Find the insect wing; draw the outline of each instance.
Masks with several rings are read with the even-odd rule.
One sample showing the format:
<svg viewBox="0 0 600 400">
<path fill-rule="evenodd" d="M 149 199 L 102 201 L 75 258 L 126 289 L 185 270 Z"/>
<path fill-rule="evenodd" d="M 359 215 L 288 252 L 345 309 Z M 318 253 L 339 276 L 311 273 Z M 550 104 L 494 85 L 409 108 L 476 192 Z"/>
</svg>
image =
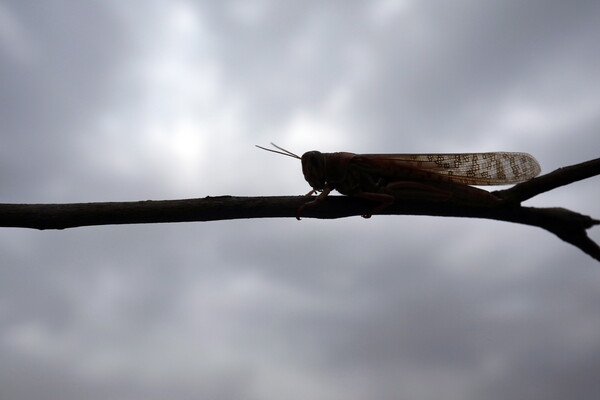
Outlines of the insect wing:
<svg viewBox="0 0 600 400">
<path fill-rule="evenodd" d="M 541 169 L 536 159 L 528 153 L 508 152 L 489 152 L 487 153 L 457 153 L 435 154 L 361 154 L 360 156 L 375 162 L 378 160 L 395 163 L 400 167 L 408 167 L 435 173 L 445 176 L 454 182 L 470 185 L 504 185 L 526 181 L 538 175 Z"/>
</svg>

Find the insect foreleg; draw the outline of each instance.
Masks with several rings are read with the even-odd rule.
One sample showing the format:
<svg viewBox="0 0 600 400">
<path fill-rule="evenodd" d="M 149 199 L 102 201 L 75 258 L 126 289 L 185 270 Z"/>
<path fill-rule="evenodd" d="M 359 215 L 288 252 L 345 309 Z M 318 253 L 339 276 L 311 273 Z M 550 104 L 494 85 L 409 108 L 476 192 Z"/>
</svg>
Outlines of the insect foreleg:
<svg viewBox="0 0 600 400">
<path fill-rule="evenodd" d="M 354 196 L 381 203 L 377 207 L 373 208 L 368 214 L 363 214 L 362 217 L 365 218 L 370 218 L 374 214 L 382 210 L 395 202 L 395 197 L 392 195 L 383 193 L 361 192 Z"/>
<path fill-rule="evenodd" d="M 299 207 L 296 214 L 296 219 L 299 220 L 301 219 L 300 216 L 303 210 L 307 207 L 313 206 L 318 204 L 322 202 L 329 194 L 332 190 L 333 189 L 325 187 L 323 190 L 315 199 L 304 204 Z M 317 191 L 315 188 L 305 195 L 309 196 L 317 192 Z"/>
</svg>

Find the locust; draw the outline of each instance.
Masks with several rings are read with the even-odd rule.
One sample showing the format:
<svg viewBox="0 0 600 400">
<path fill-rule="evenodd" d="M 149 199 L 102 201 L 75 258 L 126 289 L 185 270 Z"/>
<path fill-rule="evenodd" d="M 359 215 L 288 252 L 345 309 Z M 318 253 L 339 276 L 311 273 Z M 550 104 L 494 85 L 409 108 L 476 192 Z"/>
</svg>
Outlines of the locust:
<svg viewBox="0 0 600 400">
<path fill-rule="evenodd" d="M 450 202 L 457 204 L 481 207 L 492 207 L 503 203 L 502 199 L 485 190 L 470 186 L 504 185 L 522 182 L 537 176 L 541 171 L 540 165 L 532 155 L 519 152 L 451 153 L 417 154 L 358 154 L 346 152 L 323 153 L 318 151 L 309 151 L 300 156 L 271 143 L 276 150 L 255 145 L 261 149 L 301 160 L 303 176 L 312 189 L 306 196 L 319 195 L 298 208 L 296 216 L 298 221 L 303 210 L 307 207 L 319 204 L 334 190 L 344 195 L 362 198 L 374 201 L 377 205 L 367 214 L 362 216 L 366 218 L 381 211 L 399 199 Z"/>
</svg>

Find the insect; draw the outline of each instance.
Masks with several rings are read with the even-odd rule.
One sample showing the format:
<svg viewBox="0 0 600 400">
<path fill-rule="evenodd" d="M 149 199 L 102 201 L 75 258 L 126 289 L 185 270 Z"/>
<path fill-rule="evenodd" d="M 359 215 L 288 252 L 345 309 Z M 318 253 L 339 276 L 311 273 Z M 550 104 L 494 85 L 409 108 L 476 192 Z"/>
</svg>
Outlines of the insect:
<svg viewBox="0 0 600 400">
<path fill-rule="evenodd" d="M 504 185 L 526 181 L 538 175 L 541 169 L 536 159 L 528 153 L 506 152 L 426 154 L 357 154 L 345 152 L 323 153 L 316 151 L 309 151 L 300 156 L 271 143 L 277 150 L 256 146 L 264 150 L 288 156 L 301 160 L 303 174 L 312 189 L 306 196 L 319 193 L 316 198 L 299 207 L 295 218 L 299 219 L 301 212 L 307 207 L 321 203 L 334 188 L 341 194 L 368 199 L 380 203 L 368 214 L 362 216 L 366 218 L 392 204 L 398 199 L 407 199 L 437 201 L 451 201 L 455 203 L 477 206 L 495 206 L 503 201 L 489 192 L 469 185 Z"/>
</svg>

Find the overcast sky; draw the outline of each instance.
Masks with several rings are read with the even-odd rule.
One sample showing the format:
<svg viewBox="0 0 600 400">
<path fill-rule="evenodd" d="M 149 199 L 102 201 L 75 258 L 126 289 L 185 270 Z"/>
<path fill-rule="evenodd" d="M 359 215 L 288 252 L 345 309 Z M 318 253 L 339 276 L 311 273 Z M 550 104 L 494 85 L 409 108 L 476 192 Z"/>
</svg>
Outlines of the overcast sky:
<svg viewBox="0 0 600 400">
<path fill-rule="evenodd" d="M 310 150 L 364 153 L 522 151 L 534 154 L 545 172 L 600 156 L 600 2 L 581 0 L 480 1 L 476 0 L 284 1 L 51 0 L 41 1 L 0 0 L 0 203 L 50 203 L 188 198 L 224 195 L 301 195 L 309 190 L 298 161 L 254 148 L 272 141 L 298 154 Z M 331 399 L 594 399 L 600 397 L 600 264 L 549 233 L 533 227 L 485 220 L 377 215 L 368 220 L 357 217 L 333 221 L 283 219 L 92 227 L 53 231 L 0 228 L 0 396 L 4 399 Z M 538 196 L 526 205 L 568 208 L 599 219 L 599 180 L 594 178 Z M 598 242 L 600 228 L 589 233 Z"/>
</svg>

